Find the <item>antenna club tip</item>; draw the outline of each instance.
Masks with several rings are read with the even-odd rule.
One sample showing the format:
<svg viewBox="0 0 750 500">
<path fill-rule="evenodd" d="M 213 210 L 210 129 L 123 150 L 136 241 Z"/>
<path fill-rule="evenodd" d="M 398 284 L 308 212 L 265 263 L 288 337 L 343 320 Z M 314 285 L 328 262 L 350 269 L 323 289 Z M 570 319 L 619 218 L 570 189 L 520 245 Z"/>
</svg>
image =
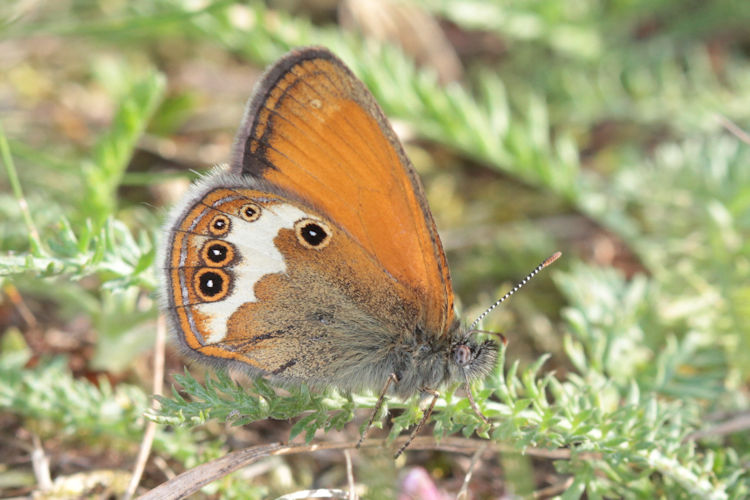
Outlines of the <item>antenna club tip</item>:
<svg viewBox="0 0 750 500">
<path fill-rule="evenodd" d="M 542 264 L 542 267 L 546 267 L 553 263 L 554 262 L 559 258 L 562 256 L 562 252 L 558 251 L 552 255 L 545 260 Z"/>
</svg>

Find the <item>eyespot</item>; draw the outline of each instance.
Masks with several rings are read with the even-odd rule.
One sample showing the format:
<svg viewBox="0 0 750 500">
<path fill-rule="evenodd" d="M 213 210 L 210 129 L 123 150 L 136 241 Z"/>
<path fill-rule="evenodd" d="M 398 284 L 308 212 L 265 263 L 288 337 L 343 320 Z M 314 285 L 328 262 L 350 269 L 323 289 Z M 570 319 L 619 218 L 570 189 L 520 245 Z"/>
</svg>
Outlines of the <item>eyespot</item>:
<svg viewBox="0 0 750 500">
<path fill-rule="evenodd" d="M 194 278 L 194 285 L 195 291 L 199 298 L 206 302 L 214 302 L 223 299 L 229 291 L 230 279 L 229 275 L 223 270 L 214 268 L 204 268 L 195 273 Z"/>
<path fill-rule="evenodd" d="M 470 362 L 471 358 L 471 351 L 469 347 L 465 344 L 461 344 L 456 346 L 453 353 L 455 362 L 460 366 L 465 366 Z"/>
<path fill-rule="evenodd" d="M 300 244 L 307 248 L 319 250 L 326 247 L 330 243 L 332 232 L 328 225 L 321 221 L 310 219 L 301 219 L 295 223 L 295 233 Z"/>
<path fill-rule="evenodd" d="M 209 231 L 212 235 L 217 236 L 222 236 L 228 233 L 230 229 L 230 220 L 226 215 L 222 214 L 216 214 L 212 219 L 209 224 Z"/>
<path fill-rule="evenodd" d="M 204 244 L 201 250 L 201 255 L 203 262 L 212 267 L 218 267 L 225 266 L 234 260 L 235 254 L 233 246 L 227 242 L 222 240 L 210 240 Z"/>
<path fill-rule="evenodd" d="M 238 213 L 241 218 L 248 222 L 252 222 L 256 220 L 260 217 L 261 213 L 261 207 L 254 203 L 246 203 L 240 207 Z"/>
</svg>

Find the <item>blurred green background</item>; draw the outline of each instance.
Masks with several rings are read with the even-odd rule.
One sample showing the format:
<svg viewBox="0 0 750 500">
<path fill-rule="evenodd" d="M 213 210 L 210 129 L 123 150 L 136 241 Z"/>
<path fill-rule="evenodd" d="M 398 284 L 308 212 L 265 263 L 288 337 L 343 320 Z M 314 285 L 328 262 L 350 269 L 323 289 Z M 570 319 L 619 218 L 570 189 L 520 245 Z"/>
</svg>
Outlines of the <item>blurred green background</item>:
<svg viewBox="0 0 750 500">
<path fill-rule="evenodd" d="M 507 334 L 506 379 L 492 378 L 479 393 L 497 424 L 493 438 L 513 448 L 561 449 L 570 455 L 561 461 L 511 453 L 487 453 L 476 469 L 469 489 L 473 498 L 521 497 L 738 498 L 750 496 L 750 400 L 750 2 L 657 0 L 507 1 L 282 0 L 265 2 L 178 0 L 6 0 L 0 4 L 0 207 L 0 496 L 121 496 L 134 462 L 150 402 L 157 293 L 154 254 L 164 213 L 199 173 L 228 160 L 233 137 L 254 83 L 263 68 L 294 46 L 326 45 L 363 79 L 394 124 L 422 178 L 448 255 L 461 313 L 469 322 L 555 249 L 564 257 L 485 321 L 483 327 Z M 160 425 L 139 493 L 180 472 L 233 449 L 286 439 L 298 419 L 263 419 L 237 427 L 224 422 L 233 402 L 211 414 L 176 402 L 170 426 Z M 215 482 L 200 494 L 210 498 L 264 498 L 313 487 L 346 488 L 344 455 L 321 453 L 271 459 Z M 394 498 L 408 490 L 410 474 L 423 469 L 439 491 L 454 496 L 461 487 L 470 458 L 449 452 L 411 452 L 395 463 L 387 450 L 353 454 L 358 491 L 367 498 Z M 436 412 L 437 431 L 472 433 L 478 427 L 465 403 Z M 32 469 L 33 450 L 45 450 L 54 484 L 46 488 Z M 317 440 L 356 439 L 367 409 L 339 432 L 314 434 Z M 167 349 L 167 388 L 184 368 L 178 353 Z M 194 411 L 199 425 L 191 429 L 174 416 Z M 310 436 L 325 422 L 305 422 Z M 330 407 L 300 408 L 294 411 L 332 412 Z M 190 372 L 202 380 L 203 368 L 193 365 Z M 81 477 L 97 483 L 94 494 Z"/>
</svg>

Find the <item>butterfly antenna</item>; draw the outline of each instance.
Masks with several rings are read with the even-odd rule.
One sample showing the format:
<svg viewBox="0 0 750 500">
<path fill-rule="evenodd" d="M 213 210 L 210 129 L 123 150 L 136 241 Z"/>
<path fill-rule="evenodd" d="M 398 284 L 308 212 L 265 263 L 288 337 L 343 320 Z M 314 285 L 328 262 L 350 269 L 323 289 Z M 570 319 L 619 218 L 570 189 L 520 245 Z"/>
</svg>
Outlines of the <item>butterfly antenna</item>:
<svg viewBox="0 0 750 500">
<path fill-rule="evenodd" d="M 523 286 L 532 278 L 543 269 L 551 264 L 559 258 L 562 254 L 558 251 L 553 254 L 540 264 L 519 283 L 517 284 L 507 293 L 486 310 L 473 322 L 469 328 L 470 332 L 477 326 L 479 322 L 498 306 L 512 295 Z"/>
</svg>

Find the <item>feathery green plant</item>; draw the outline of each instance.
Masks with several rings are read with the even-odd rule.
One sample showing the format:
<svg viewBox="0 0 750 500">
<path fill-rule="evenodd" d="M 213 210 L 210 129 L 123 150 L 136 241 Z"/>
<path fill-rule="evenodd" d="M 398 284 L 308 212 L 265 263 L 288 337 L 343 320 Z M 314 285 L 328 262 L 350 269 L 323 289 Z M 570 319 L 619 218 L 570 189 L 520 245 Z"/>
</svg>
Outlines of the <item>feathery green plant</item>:
<svg viewBox="0 0 750 500">
<path fill-rule="evenodd" d="M 31 356 L 29 349 L 25 347 L 19 332 L 6 332 L 1 346 L 0 363 L 0 411 L 10 411 L 27 420 L 27 426 L 43 438 L 51 436 L 82 440 L 101 449 L 106 448 L 108 444 L 117 447 L 138 442 L 142 436 L 144 421 L 143 414 L 149 403 L 149 396 L 142 388 L 124 383 L 113 387 L 104 375 L 95 384 L 87 380 L 74 378 L 67 367 L 64 357 L 56 357 L 44 360 L 34 368 L 25 367 Z M 196 460 L 203 452 L 188 429 L 175 429 L 170 432 L 159 429 L 155 439 L 155 448 L 187 460 Z"/>
<path fill-rule="evenodd" d="M 565 365 L 551 372 L 546 354 L 525 365 L 514 358 L 514 339 L 493 374 L 474 387 L 475 399 L 493 426 L 479 420 L 461 389 L 445 387 L 431 418 L 436 438 L 452 434 L 475 435 L 517 447 L 563 448 L 570 457 L 554 461 L 558 475 L 573 478 L 562 497 L 691 498 L 742 498 L 750 495 L 750 444 L 745 435 L 719 433 L 721 415 L 748 414 L 750 288 L 748 284 L 750 217 L 750 147 L 722 129 L 717 113 L 750 128 L 750 65 L 740 46 L 724 51 L 722 65 L 707 45 L 727 25 L 741 28 L 750 16 L 747 6 L 729 10 L 729 2 L 711 2 L 692 12 L 676 1 L 610 3 L 592 0 L 571 10 L 565 1 L 489 3 L 427 0 L 416 2 L 469 32 L 478 28 L 492 33 L 511 47 L 500 61 L 468 60 L 466 82 L 442 87 L 430 69 L 419 68 L 397 47 L 373 42 L 257 3 L 162 0 L 117 3 L 78 0 L 52 10 L 40 10 L 31 22 L 11 10 L 0 27 L 8 41 L 51 35 L 119 56 L 113 66 L 94 57 L 87 73 L 115 104 L 111 123 L 84 152 L 53 142 L 43 145 L 16 124 L 17 115 L 2 116 L 0 154 L 12 191 L 0 194 L 0 283 L 30 295 L 85 315 L 99 335 L 93 367 L 124 370 L 148 338 L 154 314 L 156 218 L 121 199 L 119 190 L 128 174 L 158 182 L 162 174 L 127 172 L 141 141 L 172 132 L 184 112 L 154 124 L 182 98 L 168 89 L 165 75 L 156 69 L 161 42 L 212 50 L 265 65 L 295 45 L 324 44 L 340 55 L 366 83 L 390 117 L 405 121 L 416 134 L 488 170 L 487 184 L 500 182 L 493 172 L 524 185 L 615 233 L 638 261 L 640 272 L 626 279 L 622 272 L 579 263 L 572 252 L 552 275 L 564 305 L 560 327 Z M 182 388 L 146 415 L 164 426 L 157 433 L 156 452 L 189 466 L 227 451 L 210 421 L 226 421 L 238 426 L 265 419 L 294 420 L 289 437 L 321 438 L 324 431 L 354 427 L 355 409 L 374 407 L 376 395 L 310 391 L 302 386 L 279 391 L 262 379 L 242 388 L 221 371 L 201 382 L 187 372 L 174 377 Z M 0 411 L 12 413 L 42 436 L 59 429 L 67 435 L 129 443 L 137 440 L 149 402 L 143 388 L 100 380 L 98 386 L 72 376 L 63 358 L 41 358 L 37 367 L 27 367 L 28 354 L 4 342 L 0 363 Z M 493 280 L 507 279 L 508 263 L 551 250 L 533 232 L 517 230 L 507 259 L 494 239 L 479 269 L 493 269 Z M 388 399 L 377 420 L 380 426 L 393 409 L 389 437 L 404 433 L 423 416 L 416 400 Z M 616 123 L 615 133 L 600 145 L 595 133 L 607 123 Z M 218 491 L 236 492 L 242 482 L 228 479 Z M 528 478 L 505 478 L 520 489 Z M 501 320 L 489 318 L 487 328 L 496 328 Z M 541 313 L 529 307 L 532 323 Z"/>
</svg>

